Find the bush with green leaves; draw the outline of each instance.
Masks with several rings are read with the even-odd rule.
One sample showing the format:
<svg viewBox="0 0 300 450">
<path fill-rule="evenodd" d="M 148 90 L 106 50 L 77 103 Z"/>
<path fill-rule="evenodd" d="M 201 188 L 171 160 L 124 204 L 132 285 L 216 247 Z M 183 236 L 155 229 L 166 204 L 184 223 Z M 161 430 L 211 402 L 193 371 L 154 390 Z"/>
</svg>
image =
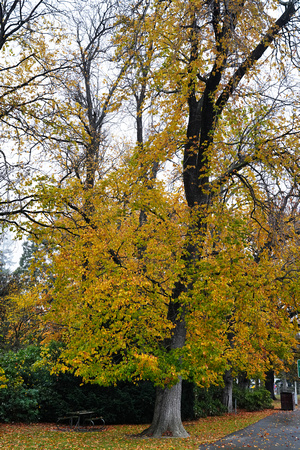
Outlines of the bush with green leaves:
<svg viewBox="0 0 300 450">
<path fill-rule="evenodd" d="M 5 382 L 0 390 L 0 420 L 5 422 L 32 421 L 37 421 L 39 418 L 39 391 L 32 383 L 28 383 L 28 378 L 30 378 L 32 373 L 32 365 L 36 362 L 39 350 L 35 347 L 31 346 L 17 352 L 9 351 L 0 354 L 0 364 L 5 378 Z"/>
<path fill-rule="evenodd" d="M 258 411 L 272 408 L 272 400 L 271 395 L 269 391 L 262 387 L 249 389 L 242 389 L 237 386 L 234 386 L 233 396 L 237 403 L 237 408 L 244 409 L 248 411 Z"/>
<path fill-rule="evenodd" d="M 96 415 L 104 416 L 106 423 L 138 423 L 151 421 L 154 407 L 155 389 L 151 383 L 143 382 L 136 384 L 122 383 L 115 387 L 102 387 L 97 385 L 83 384 L 81 379 L 69 373 L 51 375 L 47 367 L 43 366 L 40 349 L 36 346 L 29 346 L 16 352 L 10 351 L 0 353 L 1 380 L 0 399 L 0 422 L 23 422 L 28 421 L 33 422 L 40 421 L 51 422 L 56 421 L 59 416 L 64 415 L 66 411 L 84 409 L 94 410 Z M 59 350 L 54 349 L 54 353 Z"/>
<path fill-rule="evenodd" d="M 210 416 L 218 416 L 224 414 L 228 409 L 223 405 L 222 400 L 222 388 L 217 386 L 212 386 L 208 388 L 200 388 L 196 386 L 194 388 L 194 418 L 200 418 Z"/>
<path fill-rule="evenodd" d="M 151 423 L 154 408 L 155 388 L 152 383 L 144 381 L 136 384 L 126 383 L 120 383 L 116 386 L 108 387 L 82 383 L 82 379 L 74 376 L 70 373 L 50 374 L 49 368 L 43 365 L 40 348 L 36 346 L 29 346 L 16 352 L 11 351 L 0 353 L 1 385 L 6 387 L 0 388 L 0 421 L 10 422 L 31 421 L 55 422 L 59 416 L 65 415 L 66 411 L 85 409 L 94 410 L 96 415 L 103 416 L 108 424 L 132 423 Z M 222 387 L 212 386 L 207 389 L 198 387 L 191 383 L 183 382 L 182 417 L 188 419 L 220 415 L 226 412 L 226 408 L 222 403 Z M 243 390 L 236 385 L 234 385 L 234 394 L 238 407 L 253 411 L 272 407 L 272 400 L 269 392 L 264 389 L 249 389 Z M 51 355 L 54 359 L 60 355 L 60 344 L 54 342 Z"/>
</svg>

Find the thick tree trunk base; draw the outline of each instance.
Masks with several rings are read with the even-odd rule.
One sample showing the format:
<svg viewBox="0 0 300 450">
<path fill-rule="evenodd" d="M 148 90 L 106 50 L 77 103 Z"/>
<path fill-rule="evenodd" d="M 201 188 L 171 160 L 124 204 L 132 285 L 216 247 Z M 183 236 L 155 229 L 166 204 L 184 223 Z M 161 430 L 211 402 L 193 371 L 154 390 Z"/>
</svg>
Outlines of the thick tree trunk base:
<svg viewBox="0 0 300 450">
<path fill-rule="evenodd" d="M 184 428 L 181 419 L 181 397 L 182 381 L 180 380 L 175 386 L 163 388 L 157 388 L 156 399 L 153 421 L 149 428 L 143 431 L 138 437 L 159 438 L 165 437 L 182 438 L 187 438 L 189 435 Z"/>
<path fill-rule="evenodd" d="M 234 412 L 233 411 L 233 403 L 232 399 L 233 391 L 233 379 L 232 375 L 231 370 L 226 370 L 224 375 L 223 377 L 224 381 L 223 396 L 223 403 L 227 408 L 228 413 Z"/>
</svg>

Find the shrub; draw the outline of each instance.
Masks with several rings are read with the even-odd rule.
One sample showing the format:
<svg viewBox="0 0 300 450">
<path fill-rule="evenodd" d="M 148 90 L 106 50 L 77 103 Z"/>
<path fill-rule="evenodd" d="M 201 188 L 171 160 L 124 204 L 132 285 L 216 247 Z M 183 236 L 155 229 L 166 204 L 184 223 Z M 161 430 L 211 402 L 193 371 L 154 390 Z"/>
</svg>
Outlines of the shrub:
<svg viewBox="0 0 300 450">
<path fill-rule="evenodd" d="M 227 411 L 226 407 L 222 404 L 222 388 L 217 386 L 212 386 L 208 388 L 200 388 L 196 386 L 194 388 L 194 393 L 195 397 L 194 402 L 194 414 L 195 418 L 198 418 L 210 416 L 218 416 L 223 414 Z"/>
<path fill-rule="evenodd" d="M 262 387 L 253 389 L 240 389 L 238 386 L 234 386 L 234 398 L 237 402 L 237 406 L 242 409 L 249 411 L 257 411 L 272 408 L 272 399 L 269 391 Z"/>
<path fill-rule="evenodd" d="M 0 385 L 0 421 L 10 422 L 23 421 L 37 422 L 35 421 L 54 422 L 68 411 L 84 409 L 93 410 L 97 416 L 103 416 L 107 424 L 133 423 L 150 423 L 153 416 L 155 397 L 155 388 L 152 383 L 144 381 L 136 384 L 122 383 L 112 387 L 105 387 L 89 384 L 82 384 L 82 379 L 69 373 L 62 373 L 58 375 L 51 375 L 47 367 L 41 364 L 40 348 L 36 346 L 29 346 L 17 352 L 10 351 L 0 354 Z M 191 383 L 183 382 L 182 409 L 182 418 L 189 419 L 223 414 L 227 410 L 222 404 L 222 388 L 214 387 L 207 389 L 200 388 Z M 53 346 L 53 355 L 59 356 L 59 344 Z"/>
<path fill-rule="evenodd" d="M 107 423 L 139 423 L 151 421 L 154 409 L 155 389 L 150 382 L 142 382 L 135 385 L 127 383 L 121 383 L 115 387 L 104 387 L 88 384 L 82 385 L 82 379 L 68 373 L 56 375 L 51 375 L 46 367 L 40 364 L 41 359 L 39 347 L 29 346 L 17 352 L 10 351 L 0 354 L 1 379 L 0 398 L 0 421 L 5 422 L 27 421 L 31 422 L 42 421 L 50 422 L 56 421 L 59 416 L 64 415 L 66 411 L 85 409 L 94 410 L 97 415 L 102 415 Z"/>
<path fill-rule="evenodd" d="M 29 385 L 25 382 L 25 378 L 30 376 L 32 364 L 36 361 L 38 353 L 36 347 L 29 347 L 16 353 L 11 351 L 0 355 L 0 365 L 4 373 L 5 379 L 5 384 L 0 390 L 0 420 L 5 422 L 12 421 L 37 421 L 39 418 L 39 391 L 34 387 Z"/>
</svg>

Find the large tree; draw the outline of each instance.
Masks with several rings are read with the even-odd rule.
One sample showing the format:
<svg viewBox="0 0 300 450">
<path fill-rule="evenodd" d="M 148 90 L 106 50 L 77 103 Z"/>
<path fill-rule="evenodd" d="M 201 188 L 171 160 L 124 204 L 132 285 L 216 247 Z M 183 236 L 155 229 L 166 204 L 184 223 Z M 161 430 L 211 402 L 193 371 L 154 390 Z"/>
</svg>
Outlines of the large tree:
<svg viewBox="0 0 300 450">
<path fill-rule="evenodd" d="M 284 71 L 294 46 L 297 5 L 292 1 L 286 4 L 283 11 L 276 21 L 271 14 L 272 4 L 238 1 L 213 1 L 207 2 L 163 2 L 160 12 L 164 25 L 160 44 L 168 59 L 166 83 L 161 90 L 173 89 L 176 93 L 172 99 L 181 109 L 184 104 L 187 108 L 187 127 L 183 161 L 183 175 L 185 195 L 191 218 L 185 246 L 184 260 L 186 269 L 197 277 L 209 222 L 216 203 L 235 202 L 242 190 L 251 200 L 253 210 L 251 214 L 254 220 L 260 220 L 258 210 L 264 211 L 265 202 L 261 195 L 259 184 L 265 182 L 272 183 L 272 178 L 279 178 L 285 170 L 287 160 L 292 167 L 291 184 L 295 185 L 295 174 L 298 170 L 296 140 L 299 130 L 295 122 L 295 103 L 286 104 L 284 121 L 276 113 L 285 104 L 284 91 L 289 88 L 282 81 L 286 75 Z M 170 428 L 175 435 L 184 435 L 178 422 L 180 404 L 180 389 L 178 384 L 171 388 L 167 386 L 158 393 L 154 421 L 147 433 L 156 436 Z M 185 292 L 195 294 L 195 277 L 187 280 L 183 278 L 177 282 L 169 307 L 168 315 L 174 324 L 170 348 L 175 349 L 184 347 L 188 330 L 186 314 L 190 304 L 181 300 Z M 290 55 L 286 55 L 280 44 L 288 34 L 291 40 Z M 256 110 L 256 117 L 251 121 L 253 106 Z M 270 123 L 272 115 L 278 121 L 276 125 Z M 271 77 L 277 78 L 278 83 L 271 83 Z M 282 61 L 284 68 L 277 63 L 278 59 Z"/>
<path fill-rule="evenodd" d="M 239 371 L 247 371 L 249 375 L 259 374 L 276 365 L 285 357 L 293 335 L 289 311 L 298 309 L 297 277 L 287 289 L 285 272 L 289 260 L 293 271 L 297 269 L 290 256 L 297 252 L 298 233 L 295 201 L 298 197 L 298 108 L 294 69 L 297 65 L 297 2 L 291 1 L 282 6 L 275 2 L 174 0 L 133 2 L 118 13 L 115 31 L 119 47 L 110 63 L 117 62 L 116 76 L 107 89 L 97 90 L 92 64 L 102 55 L 101 46 L 106 40 L 111 4 L 97 8 L 83 41 L 78 22 L 76 39 L 79 51 L 74 71 L 66 79 L 62 76 L 55 80 L 66 87 L 68 103 L 64 110 L 58 99 L 49 123 L 47 139 L 57 142 L 54 167 L 64 170 L 63 174 L 37 187 L 47 230 L 33 229 L 49 242 L 47 259 L 53 283 L 51 293 L 41 282 L 39 299 L 49 300 L 49 317 L 66 345 L 57 364 L 58 370 L 74 370 L 86 380 L 104 384 L 115 383 L 119 380 L 150 379 L 158 386 L 153 423 L 144 433 L 156 438 L 168 432 L 177 437 L 187 437 L 180 418 L 182 378 L 192 379 L 203 386 L 229 379 Z M 100 158 L 105 120 L 132 96 L 136 102 L 137 143 L 124 145 L 125 151 L 108 173 L 105 158 Z M 171 190 L 166 180 L 172 164 L 178 168 L 178 156 L 182 158 L 182 183 L 174 178 Z M 280 215 L 280 202 L 273 201 L 286 191 L 285 215 Z M 146 140 L 143 131 L 146 108 L 151 111 Z M 158 169 L 165 170 L 165 180 L 155 177 Z M 288 249 L 282 252 L 282 239 Z"/>
</svg>

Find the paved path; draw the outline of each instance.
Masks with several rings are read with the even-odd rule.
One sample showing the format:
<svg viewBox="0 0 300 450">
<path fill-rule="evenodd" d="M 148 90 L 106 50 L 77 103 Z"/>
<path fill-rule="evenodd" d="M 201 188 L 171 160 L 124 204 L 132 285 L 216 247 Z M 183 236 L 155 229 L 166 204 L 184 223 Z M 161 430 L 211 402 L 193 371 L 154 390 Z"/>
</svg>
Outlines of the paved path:
<svg viewBox="0 0 300 450">
<path fill-rule="evenodd" d="M 227 450 L 249 449 L 258 450 L 280 450 L 295 449 L 300 450 L 300 407 L 294 411 L 279 411 L 241 430 L 231 434 L 220 440 L 212 444 L 201 445 L 198 450 L 214 450 L 218 449 Z"/>
</svg>

